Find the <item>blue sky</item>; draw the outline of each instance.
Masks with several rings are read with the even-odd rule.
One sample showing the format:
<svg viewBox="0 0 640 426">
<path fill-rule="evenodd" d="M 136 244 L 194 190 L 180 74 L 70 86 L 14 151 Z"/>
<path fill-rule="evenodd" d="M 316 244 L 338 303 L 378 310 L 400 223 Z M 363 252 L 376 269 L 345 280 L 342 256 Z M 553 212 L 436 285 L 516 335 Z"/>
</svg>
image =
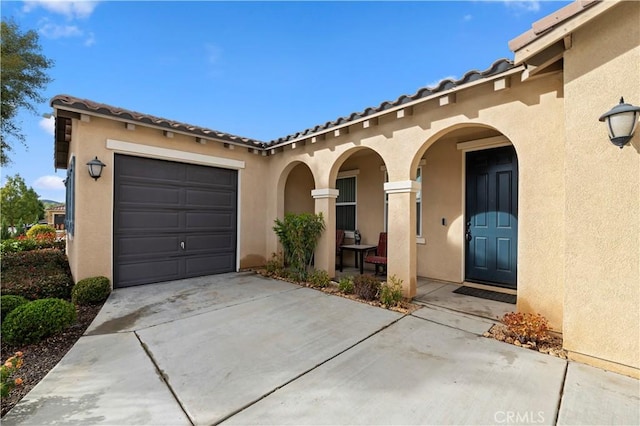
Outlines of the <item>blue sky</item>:
<svg viewBox="0 0 640 426">
<path fill-rule="evenodd" d="M 564 6 L 568 1 L 528 1 L 316 2 L 249 2 L 107 1 L 103 2 L 1 1 L 2 19 L 13 18 L 23 31 L 33 29 L 39 33 L 44 55 L 56 62 L 48 74 L 54 79 L 43 94 L 48 99 L 60 93 L 265 141 L 272 140 L 418 90 L 446 78 L 459 78 L 469 70 L 484 70 L 499 58 L 514 59 L 507 42 L 530 28 L 532 23 Z M 2 168 L 2 184 L 8 175 L 20 174 L 42 198 L 64 201 L 63 170 L 55 171 L 53 164 L 53 123 L 40 115 L 52 112 L 48 102 L 37 106 L 38 115 L 22 113 L 19 117 L 29 148 L 15 143 L 10 165 Z"/>
</svg>

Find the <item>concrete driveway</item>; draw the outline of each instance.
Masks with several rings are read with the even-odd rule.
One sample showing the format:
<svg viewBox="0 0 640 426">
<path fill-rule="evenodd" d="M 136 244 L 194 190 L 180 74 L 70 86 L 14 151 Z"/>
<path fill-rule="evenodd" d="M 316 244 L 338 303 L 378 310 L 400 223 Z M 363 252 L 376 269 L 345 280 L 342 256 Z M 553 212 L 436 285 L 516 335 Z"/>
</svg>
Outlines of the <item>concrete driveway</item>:
<svg viewBox="0 0 640 426">
<path fill-rule="evenodd" d="M 92 325 L 67 355 L 3 420 L 3 425 L 88 424 L 123 425 L 306 424 L 640 424 L 640 389 L 637 380 L 480 337 L 492 325 L 488 320 L 426 306 L 410 315 L 400 314 L 248 272 L 219 275 L 117 290 L 113 293 Z"/>
</svg>

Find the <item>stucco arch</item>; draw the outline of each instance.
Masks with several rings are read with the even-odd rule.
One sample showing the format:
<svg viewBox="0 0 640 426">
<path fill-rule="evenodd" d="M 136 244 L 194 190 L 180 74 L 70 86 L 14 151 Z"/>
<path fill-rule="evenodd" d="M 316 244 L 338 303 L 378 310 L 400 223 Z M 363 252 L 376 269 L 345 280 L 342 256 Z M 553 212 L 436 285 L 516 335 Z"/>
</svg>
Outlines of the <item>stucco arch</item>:
<svg viewBox="0 0 640 426">
<path fill-rule="evenodd" d="M 335 183 L 339 172 L 344 163 L 355 154 L 364 152 L 365 151 L 370 151 L 373 153 L 377 154 L 377 156 L 381 158 L 383 164 L 386 164 L 383 154 L 373 147 L 365 146 L 355 146 L 348 149 L 343 152 L 334 160 L 329 172 L 328 176 L 327 181 L 331 187 L 335 187 Z"/>
<path fill-rule="evenodd" d="M 278 177 L 276 188 L 276 197 L 277 201 L 276 214 L 278 218 L 284 217 L 285 209 L 285 203 L 286 187 L 289 176 L 296 167 L 305 167 L 311 175 L 313 180 L 313 187 L 312 189 L 317 187 L 316 183 L 317 181 L 314 171 L 306 162 L 299 160 L 293 160 L 283 165 L 282 169 L 276 172 Z M 310 191 L 307 195 L 311 197 Z"/>
<path fill-rule="evenodd" d="M 436 132 L 432 135 L 419 147 L 414 156 L 411 163 L 411 179 L 416 179 L 416 171 L 425 154 L 432 145 L 442 140 L 451 139 L 456 139 L 456 142 L 463 142 L 471 140 L 486 139 L 499 136 L 504 136 L 514 147 L 518 154 L 518 147 L 506 133 L 491 125 L 479 122 L 467 122 L 463 123 L 458 123 L 444 128 Z"/>
</svg>

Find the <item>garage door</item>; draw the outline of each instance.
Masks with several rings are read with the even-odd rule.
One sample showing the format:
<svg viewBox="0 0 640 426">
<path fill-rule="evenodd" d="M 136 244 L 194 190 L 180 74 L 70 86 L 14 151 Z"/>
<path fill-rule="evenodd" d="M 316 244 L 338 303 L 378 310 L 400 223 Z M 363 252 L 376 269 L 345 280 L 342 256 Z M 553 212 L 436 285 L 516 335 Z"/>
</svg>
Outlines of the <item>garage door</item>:
<svg viewBox="0 0 640 426">
<path fill-rule="evenodd" d="M 236 266 L 237 205 L 237 171 L 218 168 L 122 155 L 116 155 L 114 167 L 114 287 L 123 287 L 234 271 Z"/>
</svg>

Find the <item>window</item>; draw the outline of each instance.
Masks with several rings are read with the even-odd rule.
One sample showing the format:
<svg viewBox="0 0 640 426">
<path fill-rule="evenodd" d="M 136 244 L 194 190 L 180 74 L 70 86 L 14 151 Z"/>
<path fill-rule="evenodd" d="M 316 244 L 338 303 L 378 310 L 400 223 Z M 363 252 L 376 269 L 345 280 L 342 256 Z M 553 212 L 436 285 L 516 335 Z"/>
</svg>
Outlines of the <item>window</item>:
<svg viewBox="0 0 640 426">
<path fill-rule="evenodd" d="M 421 189 L 416 193 L 416 235 L 421 238 L 422 235 L 422 193 Z M 385 193 L 385 201 L 384 228 L 387 232 L 388 224 L 388 194 Z M 416 176 L 416 180 L 420 185 L 420 189 L 422 186 L 422 167 L 418 167 Z M 385 170 L 385 182 L 388 182 L 388 174 Z"/>
<path fill-rule="evenodd" d="M 336 203 L 336 229 L 352 231 L 356 230 L 356 179 L 355 175 L 350 177 L 340 178 L 336 179 L 336 188 L 338 189 L 339 193 Z"/>
<path fill-rule="evenodd" d="M 64 221 L 67 234 L 71 236 L 74 235 L 74 226 L 75 196 L 75 157 L 72 157 L 67 170 L 67 177 L 65 181 L 66 190 L 66 194 L 65 221 Z"/>
</svg>

